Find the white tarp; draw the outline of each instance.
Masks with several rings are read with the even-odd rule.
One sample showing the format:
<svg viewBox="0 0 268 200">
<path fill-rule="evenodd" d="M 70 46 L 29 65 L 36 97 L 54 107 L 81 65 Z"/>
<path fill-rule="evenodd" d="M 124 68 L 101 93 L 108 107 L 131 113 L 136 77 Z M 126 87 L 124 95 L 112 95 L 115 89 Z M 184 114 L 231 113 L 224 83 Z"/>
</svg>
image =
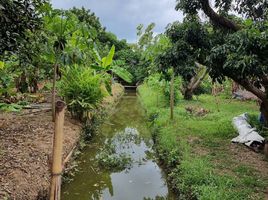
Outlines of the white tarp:
<svg viewBox="0 0 268 200">
<path fill-rule="evenodd" d="M 233 118 L 232 123 L 233 121 L 233 125 L 238 132 L 239 134 L 238 136 L 232 139 L 232 142 L 238 143 L 242 143 L 250 147 L 254 142 L 263 143 L 265 139 L 261 136 L 258 133 L 255 128 L 252 128 L 250 124 L 247 121 L 248 118 L 247 113 L 245 113 Z"/>
</svg>

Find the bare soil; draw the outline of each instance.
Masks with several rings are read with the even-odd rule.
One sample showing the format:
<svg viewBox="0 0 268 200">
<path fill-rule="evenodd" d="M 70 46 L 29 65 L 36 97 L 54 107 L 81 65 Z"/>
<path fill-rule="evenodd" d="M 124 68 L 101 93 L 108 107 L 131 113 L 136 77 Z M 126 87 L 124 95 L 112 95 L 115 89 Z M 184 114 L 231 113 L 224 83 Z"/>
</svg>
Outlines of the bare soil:
<svg viewBox="0 0 268 200">
<path fill-rule="evenodd" d="M 53 141 L 54 123 L 52 122 L 51 111 L 46 111 L 31 113 L 27 110 L 25 110 L 17 114 L 13 113 L 0 113 L 0 199 L 29 200 L 36 199 L 46 194 L 48 190 L 50 182 L 50 173 L 52 145 Z M 77 143 L 79 141 L 82 125 L 77 121 L 71 119 L 70 114 L 66 111 L 64 126 L 64 151 L 63 158 L 65 158 Z M 105 100 L 103 107 L 113 104 L 120 98 L 123 93 L 123 88 L 119 85 L 115 85 L 113 88 L 113 92 L 114 96 Z"/>
<path fill-rule="evenodd" d="M 37 196 L 40 189 L 49 187 L 50 173 L 49 167 L 50 165 L 50 157 L 52 150 L 53 135 L 54 129 L 54 124 L 51 120 L 51 112 L 42 112 L 37 114 L 23 115 L 23 116 L 12 114 L 0 114 L 0 144 L 1 148 L 0 175 L 0 189 L 1 187 L 0 199 L 4 198 L 4 196 L 9 196 L 13 199 L 25 200 L 28 199 L 33 199 Z M 65 118 L 64 131 L 64 158 L 67 155 L 79 139 L 81 125 L 77 122 L 73 121 L 68 114 Z"/>
</svg>

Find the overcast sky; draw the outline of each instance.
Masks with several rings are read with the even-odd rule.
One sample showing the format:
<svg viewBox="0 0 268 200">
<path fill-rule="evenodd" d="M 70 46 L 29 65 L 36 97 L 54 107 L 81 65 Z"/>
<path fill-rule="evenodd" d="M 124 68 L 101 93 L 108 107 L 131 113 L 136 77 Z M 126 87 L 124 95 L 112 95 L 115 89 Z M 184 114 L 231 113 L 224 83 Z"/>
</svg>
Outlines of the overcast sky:
<svg viewBox="0 0 268 200">
<path fill-rule="evenodd" d="M 147 25 L 152 22 L 156 23 L 156 26 L 154 30 L 156 33 L 160 33 L 164 31 L 167 24 L 178 20 L 181 21 L 183 16 L 181 12 L 175 11 L 175 7 L 176 1 L 174 0 L 50 0 L 54 8 L 59 8 L 66 9 L 74 7 L 84 7 L 89 9 L 94 12 L 100 19 L 102 25 L 106 27 L 108 31 L 115 33 L 120 39 L 127 39 L 128 42 L 136 42 L 136 28 L 138 24 L 142 24 Z"/>
</svg>

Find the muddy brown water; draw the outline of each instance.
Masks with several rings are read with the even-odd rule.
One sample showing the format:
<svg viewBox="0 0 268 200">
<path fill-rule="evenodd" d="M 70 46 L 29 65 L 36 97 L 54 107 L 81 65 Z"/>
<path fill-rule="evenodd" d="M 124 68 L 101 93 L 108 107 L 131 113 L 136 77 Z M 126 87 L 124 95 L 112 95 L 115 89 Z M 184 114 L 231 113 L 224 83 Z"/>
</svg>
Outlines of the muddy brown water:
<svg viewBox="0 0 268 200">
<path fill-rule="evenodd" d="M 78 160 L 78 170 L 75 174 L 72 181 L 63 185 L 62 192 L 62 200 L 68 200 L 138 200 L 161 199 L 175 199 L 173 194 L 168 189 L 164 174 L 156 162 L 153 155 L 152 142 L 150 133 L 143 112 L 136 95 L 132 92 L 125 95 L 116 107 L 114 114 L 103 123 L 91 142 L 86 147 Z M 108 170 L 99 166 L 96 156 L 101 150 L 107 140 L 111 140 L 121 134 L 138 135 L 138 140 L 130 140 L 122 145 L 118 140 L 114 140 L 117 152 L 122 152 L 130 156 L 132 160 L 131 165 L 125 169 L 120 171 Z"/>
</svg>

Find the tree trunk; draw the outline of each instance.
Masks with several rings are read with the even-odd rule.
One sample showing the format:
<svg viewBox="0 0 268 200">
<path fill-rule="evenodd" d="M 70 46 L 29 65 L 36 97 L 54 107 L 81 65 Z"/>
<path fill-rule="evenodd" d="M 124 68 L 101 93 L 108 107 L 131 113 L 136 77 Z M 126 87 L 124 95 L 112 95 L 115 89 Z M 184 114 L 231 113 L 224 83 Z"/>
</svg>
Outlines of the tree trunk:
<svg viewBox="0 0 268 200">
<path fill-rule="evenodd" d="M 242 86 L 248 91 L 252 93 L 258 97 L 262 102 L 260 108 L 260 112 L 264 115 L 265 121 L 265 126 L 268 126 L 268 101 L 266 93 L 267 91 L 264 87 L 265 91 L 263 91 L 254 86 L 253 84 L 248 81 L 250 80 L 244 79 L 240 80 L 233 77 L 229 77 L 231 78 L 236 82 Z"/>
<path fill-rule="evenodd" d="M 57 71 L 57 63 L 54 64 L 53 80 L 52 95 L 52 121 L 55 122 L 55 110 L 56 94 L 56 87 Z"/>
<path fill-rule="evenodd" d="M 28 92 L 28 86 L 27 79 L 25 71 L 23 71 L 18 80 L 17 86 L 16 86 L 18 91 L 20 91 L 22 93 Z"/>
<path fill-rule="evenodd" d="M 217 25 L 223 28 L 228 29 L 234 31 L 238 31 L 240 28 L 236 23 L 227 18 L 216 13 L 211 7 L 209 3 L 209 0 L 201 0 L 202 8 L 202 9 L 204 12 L 210 19 L 214 25 Z"/>
<path fill-rule="evenodd" d="M 184 99 L 187 100 L 192 100 L 193 96 L 193 91 L 191 90 L 192 89 L 186 88 L 184 92 Z"/>
<path fill-rule="evenodd" d="M 262 105 L 264 105 L 260 107 L 260 111 L 262 115 L 263 113 L 264 119 L 264 124 L 267 128 L 268 126 L 268 100 L 264 100 L 266 101 L 262 101 Z"/>
<path fill-rule="evenodd" d="M 186 100 L 190 100 L 192 99 L 194 90 L 199 87 L 201 83 L 204 79 L 208 73 L 207 67 L 204 71 L 200 76 L 200 72 L 202 72 L 202 68 L 200 67 L 203 66 L 198 63 L 196 63 L 200 68 L 200 70 L 194 78 L 193 76 L 188 86 L 185 88 L 184 93 L 184 99 Z"/>
</svg>

